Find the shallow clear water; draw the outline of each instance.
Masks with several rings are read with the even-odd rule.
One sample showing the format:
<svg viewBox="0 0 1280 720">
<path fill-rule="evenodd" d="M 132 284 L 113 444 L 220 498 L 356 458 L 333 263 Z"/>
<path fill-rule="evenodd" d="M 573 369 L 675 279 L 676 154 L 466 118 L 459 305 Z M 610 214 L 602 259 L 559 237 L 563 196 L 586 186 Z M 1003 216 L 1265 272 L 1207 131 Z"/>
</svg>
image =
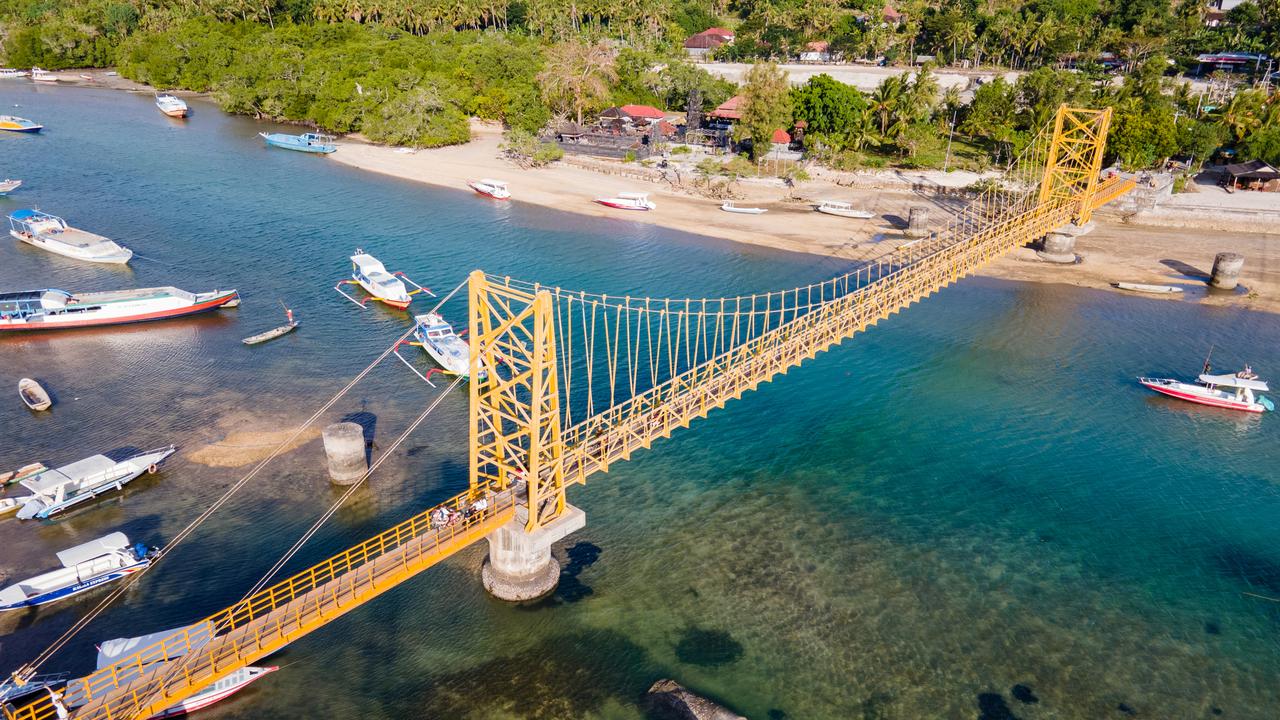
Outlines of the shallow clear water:
<svg viewBox="0 0 1280 720">
<path fill-rule="evenodd" d="M 923 302 L 572 492 L 590 522 L 559 551 L 567 569 L 556 597 L 531 608 L 488 600 L 476 577 L 484 548 L 476 547 L 298 643 L 270 662 L 288 667 L 201 717 L 638 718 L 641 694 L 658 677 L 672 677 L 755 718 L 1126 718 L 1274 717 L 1280 604 L 1254 596 L 1280 597 L 1280 437 L 1275 416 L 1249 417 L 1165 401 L 1134 385 L 1135 374 L 1191 375 L 1211 342 L 1222 370 L 1247 360 L 1275 380 L 1280 327 L 1274 316 L 1066 288 L 970 279 Z M 694 237 L 619 220 L 590 219 L 367 175 L 317 157 L 264 149 L 255 134 L 272 126 L 224 116 L 202 101 L 186 124 L 160 116 L 148 96 L 11 83 L 0 87 L 0 108 L 45 122 L 42 136 L 0 136 L 0 173 L 28 181 L 0 209 L 36 206 L 130 246 L 141 257 L 125 270 L 86 265 L 11 242 L 0 250 L 0 288 L 84 290 L 171 284 L 191 290 L 236 286 L 246 297 L 242 308 L 187 321 L 0 339 L 0 382 L 10 388 L 24 374 L 43 379 L 59 401 L 51 414 L 31 415 L 13 398 L 0 404 L 0 467 L 41 459 L 61 464 L 104 449 L 177 443 L 184 449 L 157 476 L 136 481 L 125 493 L 49 524 L 0 521 L 0 572 L 21 576 L 46 568 L 57 550 L 116 529 L 161 545 L 247 469 L 201 466 L 187 455 L 239 428 L 286 427 L 302 419 L 409 326 L 406 314 L 354 307 L 332 290 L 357 244 L 436 291 L 452 289 L 472 268 L 608 293 L 696 296 L 782 288 L 836 273 L 837 263 Z M 95 642 L 187 623 L 238 598 L 336 495 L 326 481 L 318 441 L 284 457 L 47 667 L 87 671 Z M 465 396 L 456 393 L 295 561 L 298 568 L 399 520 L 465 485 Z M 434 393 L 394 361 L 377 369 L 330 417 L 370 413 L 388 443 Z M 0 619 L 0 666 L 17 667 L 89 609 L 86 601 Z M 255 349 L 238 339 L 280 323 L 282 300 L 299 312 L 300 331 Z M 465 309 L 453 301 L 444 313 L 461 321 Z"/>
</svg>

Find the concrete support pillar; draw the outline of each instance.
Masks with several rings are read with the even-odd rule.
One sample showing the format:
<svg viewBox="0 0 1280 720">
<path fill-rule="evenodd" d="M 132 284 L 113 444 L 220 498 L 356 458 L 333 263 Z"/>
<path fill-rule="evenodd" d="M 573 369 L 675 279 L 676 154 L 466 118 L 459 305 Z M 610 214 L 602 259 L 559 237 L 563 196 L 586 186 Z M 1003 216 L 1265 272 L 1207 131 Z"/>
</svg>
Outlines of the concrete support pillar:
<svg viewBox="0 0 1280 720">
<path fill-rule="evenodd" d="M 908 226 L 905 234 L 909 237 L 925 237 L 931 233 L 928 226 L 929 210 L 927 206 L 913 206 L 909 208 Z"/>
<path fill-rule="evenodd" d="M 517 506 L 515 517 L 508 523 L 488 535 L 489 553 L 482 567 L 482 582 L 487 592 L 500 599 L 515 602 L 538 599 L 554 591 L 558 583 L 561 565 L 551 555 L 551 545 L 586 525 L 585 512 L 569 504 L 557 520 L 531 533 L 526 531 L 527 510 Z"/>
<path fill-rule="evenodd" d="M 1047 234 L 1044 239 L 1042 249 L 1036 253 L 1044 261 L 1063 264 L 1074 264 L 1078 259 L 1074 249 L 1078 237 L 1087 234 L 1093 230 L 1095 226 L 1092 221 L 1082 226 L 1072 223 Z"/>
<path fill-rule="evenodd" d="M 351 485 L 359 481 L 367 469 L 367 461 L 363 427 L 359 424 L 350 422 L 342 422 L 329 425 L 323 430 L 323 441 L 328 461 L 329 474 L 333 482 L 340 485 Z"/>
<path fill-rule="evenodd" d="M 1216 255 L 1212 270 L 1210 285 L 1216 288 L 1228 290 L 1234 289 L 1238 285 L 1239 277 L 1243 267 L 1244 257 L 1238 253 L 1224 252 Z"/>
</svg>

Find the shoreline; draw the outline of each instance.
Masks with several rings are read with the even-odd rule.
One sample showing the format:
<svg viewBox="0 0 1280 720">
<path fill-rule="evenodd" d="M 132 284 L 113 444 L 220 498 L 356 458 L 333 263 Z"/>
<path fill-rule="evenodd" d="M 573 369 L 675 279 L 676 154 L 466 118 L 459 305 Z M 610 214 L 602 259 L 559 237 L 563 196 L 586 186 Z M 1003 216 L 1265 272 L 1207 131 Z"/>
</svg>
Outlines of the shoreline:
<svg viewBox="0 0 1280 720">
<path fill-rule="evenodd" d="M 643 223 L 699 235 L 770 248 L 854 260 L 878 256 L 909 240 L 903 233 L 911 206 L 929 207 L 931 227 L 942 226 L 958 206 L 959 199 L 920 188 L 959 188 L 976 179 L 971 173 L 928 171 L 881 171 L 860 176 L 856 188 L 841 182 L 842 174 L 817 169 L 813 178 L 790 190 L 773 181 L 743 180 L 735 188 L 739 205 L 768 208 L 764 215 L 740 215 L 720 211 L 720 201 L 674 191 L 669 185 L 607 173 L 604 169 L 622 172 L 641 166 L 574 160 L 526 170 L 500 158 L 501 125 L 472 119 L 470 143 L 433 149 L 409 150 L 370 143 L 357 134 L 341 137 L 331 160 L 350 167 L 434 186 L 469 192 L 467 180 L 493 176 L 510 182 L 514 200 L 581 215 Z M 1217 215 L 1173 207 L 1126 217 L 1103 209 L 1095 219 L 1097 230 L 1077 239 L 1077 264 L 1061 265 L 1041 261 L 1031 248 L 1021 248 L 981 270 L 980 275 L 1017 281 L 1066 284 L 1170 302 L 1183 301 L 1280 313 L 1280 234 L 1263 233 L 1264 224 L 1223 207 Z M 60 71 L 63 85 L 146 93 L 156 89 L 101 69 Z M 1240 292 L 1210 291 L 1206 281 L 1216 252 L 1237 251 L 1246 257 Z M 659 209 L 642 213 L 613 210 L 592 202 L 593 198 L 625 191 L 649 192 Z M 852 220 L 815 213 L 811 204 L 825 198 L 847 200 L 878 215 L 872 220 Z M 1185 290 L 1174 296 L 1147 295 L 1115 289 L 1115 282 L 1170 284 Z M 171 91 L 183 97 L 208 97 L 208 93 Z"/>
</svg>

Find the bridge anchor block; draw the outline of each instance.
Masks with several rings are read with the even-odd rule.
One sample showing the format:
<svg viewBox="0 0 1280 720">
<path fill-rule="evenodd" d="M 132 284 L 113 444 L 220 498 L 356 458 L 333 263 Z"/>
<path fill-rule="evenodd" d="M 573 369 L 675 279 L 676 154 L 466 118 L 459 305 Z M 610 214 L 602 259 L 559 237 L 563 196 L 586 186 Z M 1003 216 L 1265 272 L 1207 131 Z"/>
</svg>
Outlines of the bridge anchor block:
<svg viewBox="0 0 1280 720">
<path fill-rule="evenodd" d="M 1092 231 L 1095 227 L 1094 222 L 1089 222 L 1084 225 L 1068 224 L 1046 235 L 1043 241 L 1043 249 L 1037 252 L 1038 257 L 1044 261 L 1063 264 L 1073 264 L 1079 260 L 1074 250 L 1077 238 Z"/>
<path fill-rule="evenodd" d="M 482 566 L 481 575 L 483 586 L 493 596 L 506 601 L 517 602 L 534 600 L 552 593 L 559 583 L 560 563 L 550 554 L 553 543 L 586 526 L 585 511 L 567 504 L 560 517 L 533 532 L 526 531 L 527 509 L 518 505 L 513 519 L 488 535 L 489 553 Z"/>
</svg>

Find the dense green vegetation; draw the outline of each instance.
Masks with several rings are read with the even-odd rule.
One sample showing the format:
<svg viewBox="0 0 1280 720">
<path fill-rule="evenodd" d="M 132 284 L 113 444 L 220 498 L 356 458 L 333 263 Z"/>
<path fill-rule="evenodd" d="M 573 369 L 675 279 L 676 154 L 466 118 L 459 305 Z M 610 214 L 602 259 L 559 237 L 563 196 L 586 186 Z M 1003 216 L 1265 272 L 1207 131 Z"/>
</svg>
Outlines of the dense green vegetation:
<svg viewBox="0 0 1280 720">
<path fill-rule="evenodd" d="M 1276 53 L 1280 48 L 1280 0 L 1251 0 L 1232 10 L 1219 27 L 1206 27 L 1200 0 L 904 0 L 887 11 L 883 0 L 242 0 L 8 0 L 0 5 L 0 45 L 5 65 L 56 68 L 117 65 L 124 76 L 162 87 L 209 91 L 225 110 L 305 123 L 336 132 L 360 131 L 376 141 L 425 147 L 466 141 L 470 116 L 501 121 L 520 131 L 533 134 L 557 116 L 581 120 L 609 104 L 642 103 L 680 111 L 695 88 L 707 110 L 740 91 L 747 99 L 737 136 L 763 148 L 774 127 L 790 127 L 788 116 L 806 121 L 805 147 L 819 160 L 840 168 L 892 164 L 981 168 L 1008 162 L 1063 102 L 1112 105 L 1116 110 L 1109 156 L 1129 166 L 1146 168 L 1178 154 L 1203 159 L 1225 142 L 1244 156 L 1280 161 L 1280 95 L 1247 89 L 1209 106 L 1170 78 L 1199 52 L 1232 50 Z M 979 87 L 969 103 L 955 91 L 941 92 L 931 71 L 887 80 L 870 94 L 822 76 L 789 91 L 772 65 L 761 64 L 741 91 L 683 60 L 682 39 L 713 24 L 734 27 L 738 39 L 714 52 L 724 58 L 787 59 L 812 40 L 826 40 L 838 54 L 896 62 L 927 53 L 944 62 L 992 63 L 1033 70 L 1014 83 L 995 81 Z M 1108 51 L 1126 65 L 1125 81 L 1116 85 L 1096 61 Z"/>
</svg>

